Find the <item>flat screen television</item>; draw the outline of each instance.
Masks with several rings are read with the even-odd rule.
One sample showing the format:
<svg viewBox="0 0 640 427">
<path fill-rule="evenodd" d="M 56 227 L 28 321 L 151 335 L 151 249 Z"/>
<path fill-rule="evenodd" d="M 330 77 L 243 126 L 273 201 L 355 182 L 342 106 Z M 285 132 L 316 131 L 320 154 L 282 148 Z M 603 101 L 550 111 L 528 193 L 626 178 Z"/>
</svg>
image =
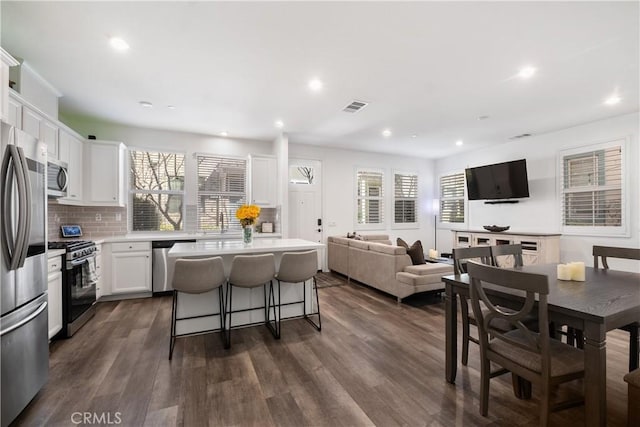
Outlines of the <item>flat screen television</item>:
<svg viewBox="0 0 640 427">
<path fill-rule="evenodd" d="M 528 179 L 525 159 L 465 169 L 468 197 L 469 200 L 490 200 L 524 198 L 529 197 Z"/>
</svg>

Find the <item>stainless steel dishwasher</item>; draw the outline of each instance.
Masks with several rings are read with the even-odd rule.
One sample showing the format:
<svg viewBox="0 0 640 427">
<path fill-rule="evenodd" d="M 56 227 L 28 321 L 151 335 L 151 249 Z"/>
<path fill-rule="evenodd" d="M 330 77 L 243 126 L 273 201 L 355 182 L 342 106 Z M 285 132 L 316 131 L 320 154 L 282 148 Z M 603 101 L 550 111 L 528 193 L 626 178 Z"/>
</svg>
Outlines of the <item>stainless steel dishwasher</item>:
<svg viewBox="0 0 640 427">
<path fill-rule="evenodd" d="M 181 243 L 194 242 L 197 240 L 163 240 L 161 241 L 152 241 L 152 289 L 154 294 L 158 294 L 170 292 L 173 290 L 172 283 L 176 258 L 168 258 L 168 253 L 175 243 Z"/>
</svg>

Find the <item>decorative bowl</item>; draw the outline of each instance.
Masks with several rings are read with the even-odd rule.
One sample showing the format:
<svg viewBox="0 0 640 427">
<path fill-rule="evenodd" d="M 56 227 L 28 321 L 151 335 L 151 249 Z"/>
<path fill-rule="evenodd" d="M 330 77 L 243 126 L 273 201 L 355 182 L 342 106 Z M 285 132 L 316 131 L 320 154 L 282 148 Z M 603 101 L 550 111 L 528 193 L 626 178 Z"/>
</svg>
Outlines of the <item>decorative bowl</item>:
<svg viewBox="0 0 640 427">
<path fill-rule="evenodd" d="M 483 228 L 489 231 L 494 232 L 500 232 L 508 230 L 511 227 L 509 226 L 503 226 L 492 225 L 488 226 L 483 226 Z"/>
</svg>

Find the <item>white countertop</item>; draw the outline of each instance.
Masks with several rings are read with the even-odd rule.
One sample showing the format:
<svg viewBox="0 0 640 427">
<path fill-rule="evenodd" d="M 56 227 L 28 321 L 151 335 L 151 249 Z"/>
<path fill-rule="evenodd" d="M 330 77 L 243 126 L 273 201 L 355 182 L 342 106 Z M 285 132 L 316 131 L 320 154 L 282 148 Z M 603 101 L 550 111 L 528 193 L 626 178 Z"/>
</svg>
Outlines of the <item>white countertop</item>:
<svg viewBox="0 0 640 427">
<path fill-rule="evenodd" d="M 47 255 L 48 259 L 63 255 L 66 252 L 65 249 L 48 249 L 47 251 Z"/>
<path fill-rule="evenodd" d="M 178 241 L 183 240 L 216 240 L 220 241 L 225 240 L 238 240 L 242 239 L 242 235 L 238 233 L 222 234 L 192 233 L 166 232 L 164 233 L 136 233 L 118 236 L 101 238 L 101 243 L 131 242 L 136 241 L 149 241 L 170 240 L 174 240 Z M 276 239 L 281 237 L 281 233 L 254 233 L 253 236 L 256 239 Z"/>
<path fill-rule="evenodd" d="M 244 254 L 267 253 L 321 249 L 325 247 L 325 244 L 299 239 L 264 239 L 254 239 L 253 243 L 249 244 L 244 244 L 242 240 L 218 240 L 202 241 L 187 243 L 176 243 L 168 253 L 169 257 L 211 256 Z"/>
</svg>

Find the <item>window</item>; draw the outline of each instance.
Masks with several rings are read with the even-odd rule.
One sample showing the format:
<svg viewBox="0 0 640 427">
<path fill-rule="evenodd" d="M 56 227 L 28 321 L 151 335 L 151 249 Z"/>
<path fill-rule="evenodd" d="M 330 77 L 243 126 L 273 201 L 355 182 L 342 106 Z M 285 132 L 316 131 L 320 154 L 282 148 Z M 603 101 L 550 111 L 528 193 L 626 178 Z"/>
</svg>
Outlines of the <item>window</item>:
<svg viewBox="0 0 640 427">
<path fill-rule="evenodd" d="M 418 174 L 413 174 L 396 172 L 394 175 L 394 224 L 417 225 L 418 185 Z"/>
<path fill-rule="evenodd" d="M 205 232 L 215 232 L 240 231 L 242 227 L 235 215 L 236 210 L 242 205 L 246 203 L 246 175 L 247 161 L 243 159 L 203 155 L 197 155 L 198 188 L 197 199 L 197 212 L 198 230 Z"/>
<path fill-rule="evenodd" d="M 453 174 L 440 177 L 440 223 L 465 223 L 465 176 L 463 172 Z"/>
<path fill-rule="evenodd" d="M 357 170 L 357 193 L 356 222 L 358 226 L 369 225 L 383 224 L 384 220 L 384 214 L 383 185 L 384 177 L 382 172 L 367 170 Z"/>
<path fill-rule="evenodd" d="M 624 221 L 623 214 L 623 141 L 614 141 L 609 143 L 592 146 L 587 152 L 584 147 L 576 150 L 568 150 L 563 152 L 561 165 L 562 189 L 561 209 L 562 223 L 566 231 L 571 231 L 579 233 L 600 230 L 611 227 L 617 227 L 621 232 Z"/>
<path fill-rule="evenodd" d="M 182 230 L 184 225 L 184 193 L 185 159 L 184 154 L 129 150 L 130 168 L 129 214 L 130 222 L 130 230 L 135 231 L 172 231 Z"/>
</svg>

